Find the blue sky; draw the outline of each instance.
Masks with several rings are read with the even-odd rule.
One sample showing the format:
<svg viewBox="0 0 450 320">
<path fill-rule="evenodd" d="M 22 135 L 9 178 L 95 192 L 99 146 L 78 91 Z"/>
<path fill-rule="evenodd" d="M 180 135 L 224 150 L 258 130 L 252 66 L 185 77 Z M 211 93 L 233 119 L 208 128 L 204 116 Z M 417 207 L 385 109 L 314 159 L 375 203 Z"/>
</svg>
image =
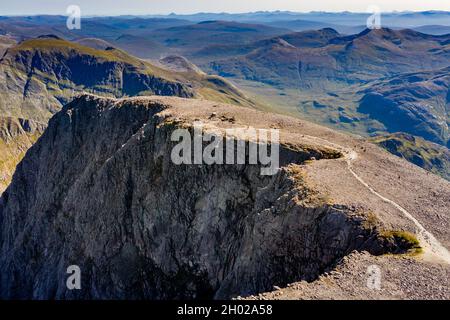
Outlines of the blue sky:
<svg viewBox="0 0 450 320">
<path fill-rule="evenodd" d="M 350 11 L 365 12 L 369 5 L 376 5 L 384 11 L 400 11 L 409 10 L 413 11 L 430 10 L 445 10 L 450 11 L 450 0 L 312 0 L 219 0 L 100 0 L 0 0 L 0 15 L 35 14 L 64 14 L 68 5 L 79 5 L 83 14 L 96 15 L 145 14 L 189 13 L 204 12 L 246 12 L 264 10 L 286 10 L 302 12 L 315 11 Z"/>
</svg>

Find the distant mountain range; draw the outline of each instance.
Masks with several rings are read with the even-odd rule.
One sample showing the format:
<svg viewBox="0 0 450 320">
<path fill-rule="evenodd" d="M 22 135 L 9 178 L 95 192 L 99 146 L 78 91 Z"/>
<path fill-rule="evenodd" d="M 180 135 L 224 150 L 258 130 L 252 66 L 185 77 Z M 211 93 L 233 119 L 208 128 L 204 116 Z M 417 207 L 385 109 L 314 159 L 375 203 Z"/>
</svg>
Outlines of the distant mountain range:
<svg viewBox="0 0 450 320">
<path fill-rule="evenodd" d="M 211 14 L 205 13 L 190 15 L 98 17 L 83 18 L 81 30 L 67 30 L 65 16 L 0 17 L 0 54 L 18 42 L 48 34 L 67 39 L 83 47 L 99 51 L 103 55 L 118 54 L 123 57 L 127 52 L 150 63 L 153 69 L 186 70 L 196 75 L 194 81 L 200 89 L 204 81 L 198 79 L 198 74 L 215 74 L 228 79 L 244 91 L 267 110 L 297 116 L 330 126 L 366 136 L 382 135 L 401 131 L 445 146 L 449 146 L 449 95 L 448 70 L 450 58 L 450 13 L 439 11 L 382 13 L 382 30 L 370 30 L 366 28 L 367 13 L 326 13 L 260 12 L 241 14 Z M 120 81 L 113 75 L 113 80 L 104 87 L 103 80 L 91 86 L 80 77 L 79 82 L 53 91 L 51 97 L 60 105 L 69 100 L 67 92 L 73 89 L 117 95 L 146 94 L 145 90 L 116 89 Z M 248 99 L 231 84 L 227 83 L 226 95 L 219 98 L 228 102 L 248 104 Z M 167 83 L 174 81 L 193 94 L 190 86 L 191 78 L 178 76 Z M 202 96 L 216 98 L 220 88 L 215 87 L 210 91 L 203 89 Z M 13 117 L 28 119 L 24 108 L 19 115 L 6 114 Z M 44 120 L 51 114 L 47 109 L 55 107 L 53 103 L 47 103 Z M 133 63 L 141 66 L 144 62 L 132 57 Z M 33 80 L 25 91 L 33 92 Z"/>
<path fill-rule="evenodd" d="M 214 21 L 225 21 L 231 24 L 238 23 L 272 27 L 276 29 L 287 29 L 295 31 L 315 30 L 325 28 L 332 28 L 343 34 L 353 34 L 363 31 L 370 13 L 356 13 L 346 12 L 334 13 L 320 12 L 300 13 L 275 11 L 277 12 L 260 12 L 237 14 L 202 13 L 191 15 L 126 16 L 108 17 L 86 17 L 82 19 L 82 30 L 67 30 L 66 25 L 67 17 L 43 15 L 18 17 L 0 16 L 0 34 L 10 33 L 20 37 L 28 38 L 50 33 L 69 39 L 73 39 L 81 37 L 96 37 L 109 40 L 114 39 L 123 34 L 145 37 L 149 36 L 152 31 L 175 28 L 175 32 L 177 27 L 188 26 L 186 31 L 199 28 L 196 24 Z M 449 33 L 450 21 L 450 12 L 440 11 L 427 11 L 423 12 L 410 12 L 382 13 L 381 18 L 382 27 L 394 29 L 415 29 L 422 32 L 432 34 L 444 34 Z M 234 27 L 240 28 L 238 24 Z M 201 29 L 206 29 L 203 25 Z"/>
<path fill-rule="evenodd" d="M 333 111 L 333 107 L 340 108 L 338 121 L 340 125 L 352 124 L 367 115 L 378 123 L 366 123 L 364 130 L 369 133 L 382 130 L 389 132 L 404 131 L 444 145 L 448 145 L 449 137 L 448 131 L 449 93 L 450 35 L 436 36 L 428 35 L 410 30 L 394 30 L 390 29 L 366 30 L 356 35 L 344 36 L 332 29 L 327 28 L 316 31 L 307 31 L 289 34 L 240 46 L 231 45 L 208 46 L 192 54 L 193 59 L 207 70 L 229 78 L 261 83 L 286 91 L 291 90 L 291 103 L 305 105 L 311 102 L 311 108 L 329 117 Z M 332 123 L 331 118 L 322 121 Z"/>
<path fill-rule="evenodd" d="M 285 11 L 276 11 L 272 12 L 258 12 L 237 14 L 219 13 L 201 13 L 190 15 L 178 15 L 174 14 L 167 16 L 145 16 L 149 18 L 158 18 L 169 17 L 172 19 L 186 20 L 198 22 L 209 20 L 221 20 L 250 23 L 266 24 L 284 28 L 288 28 L 294 31 L 300 31 L 330 27 L 334 28 L 340 32 L 350 34 L 362 31 L 366 26 L 366 22 L 371 13 L 337 12 L 318 12 L 300 13 Z M 434 34 L 441 34 L 448 33 L 448 26 L 450 26 L 450 12 L 444 11 L 426 11 L 422 12 L 387 12 L 381 14 L 381 18 L 382 26 L 387 28 L 400 29 L 405 28 L 418 29 L 433 25 L 433 28 L 427 28 L 426 30 Z"/>
<path fill-rule="evenodd" d="M 381 79 L 372 83 L 362 91 L 363 95 L 358 108 L 359 112 L 369 114 L 371 118 L 376 119 L 384 124 L 389 132 L 407 132 L 450 147 L 449 125 L 450 97 L 450 67 L 429 71 L 408 73 Z"/>
<path fill-rule="evenodd" d="M 83 19 L 81 30 L 67 30 L 64 16 L 0 17 L 0 299 L 227 299 L 235 297 L 325 299 L 449 299 L 450 251 L 450 34 L 431 35 L 416 31 L 414 27 L 438 31 L 448 27 L 448 12 L 397 13 L 382 15 L 383 28 L 371 30 L 364 27 L 367 14 L 327 13 L 260 12 L 236 15 L 218 14 L 154 17 L 93 17 Z M 370 289 L 364 276 L 372 264 L 383 270 L 382 290 Z M 68 290 L 68 270 L 75 265 L 82 271 L 80 290 Z M 264 139 L 269 129 L 277 130 L 279 140 L 271 133 L 270 145 L 272 176 L 263 175 L 268 154 Z M 183 130 L 183 164 L 174 162 L 177 129 Z M 203 144 L 198 145 L 197 122 L 203 123 Z M 197 163 L 198 150 L 203 154 L 204 164 Z"/>
<path fill-rule="evenodd" d="M 339 12 L 323 12 L 319 11 L 304 13 L 285 11 L 260 11 L 254 12 L 233 14 L 227 13 L 200 13 L 188 15 L 182 15 L 172 14 L 167 16 L 155 15 L 150 15 L 144 16 L 150 18 L 159 18 L 168 17 L 172 19 L 180 19 L 194 21 L 217 20 L 225 20 L 241 22 L 267 22 L 297 20 L 303 20 L 330 23 L 345 25 L 364 25 L 367 19 L 372 13 Z M 404 11 L 406 12 L 388 12 L 382 13 L 382 17 L 386 25 L 408 27 L 422 25 L 430 25 L 432 20 L 436 24 L 449 25 L 449 19 L 450 13 L 446 11 L 434 11 L 412 12 Z"/>
</svg>

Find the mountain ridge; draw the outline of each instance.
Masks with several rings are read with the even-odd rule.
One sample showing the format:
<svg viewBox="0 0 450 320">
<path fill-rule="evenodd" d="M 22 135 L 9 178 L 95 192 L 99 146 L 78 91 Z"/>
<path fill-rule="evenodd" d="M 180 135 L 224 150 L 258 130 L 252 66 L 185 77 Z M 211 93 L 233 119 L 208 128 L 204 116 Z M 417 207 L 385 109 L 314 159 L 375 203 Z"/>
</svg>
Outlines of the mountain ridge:
<svg viewBox="0 0 450 320">
<path fill-rule="evenodd" d="M 7 298 L 114 299 L 226 298 L 258 293 L 302 279 L 312 281 L 354 250 L 366 250 L 375 255 L 386 253 L 403 254 L 418 244 L 407 240 L 422 232 L 408 217 L 355 181 L 352 173 L 403 207 L 446 247 L 450 246 L 448 208 L 450 183 L 426 172 L 363 141 L 304 121 L 245 108 L 200 100 L 169 97 L 144 97 L 113 99 L 89 95 L 80 97 L 64 107 L 51 121 L 46 131 L 19 165 L 12 183 L 0 199 L 1 256 L 0 295 Z M 258 128 L 273 125 L 280 129 L 281 171 L 273 177 L 259 177 L 259 166 L 177 166 L 170 162 L 171 132 L 178 128 L 187 128 L 200 119 L 212 130 L 252 125 Z M 60 277 L 66 275 L 64 266 L 76 263 L 84 271 L 82 291 L 67 291 Z M 423 240 L 424 253 L 410 259 L 423 270 L 429 270 L 430 264 L 447 268 Z M 431 283 L 432 294 L 439 294 L 439 288 Z M 424 283 L 420 281 L 413 286 L 419 292 Z M 223 120 L 222 116 L 235 117 L 233 122 Z M 35 197 L 33 189 L 39 189 L 42 196 Z M 218 212 L 216 217 L 211 218 L 210 211 Z M 47 268 L 38 268 L 44 260 Z M 47 223 L 56 227 L 46 229 Z M 351 172 L 347 166 L 351 161 Z"/>
<path fill-rule="evenodd" d="M 216 76 L 210 76 L 194 68 L 178 72 L 161 68 L 132 56 L 119 49 L 108 47 L 103 50 L 98 50 L 65 40 L 53 35 L 46 35 L 38 38 L 24 41 L 7 49 L 0 61 L 0 111 L 3 117 L 22 119 L 32 122 L 45 123 L 65 104 L 82 92 L 87 92 L 116 97 L 153 94 L 205 98 L 218 101 L 240 104 L 253 108 L 256 104 L 229 82 Z M 0 193 L 8 183 L 15 168 L 10 162 L 0 169 L 1 182 Z M 3 145 L 2 150 L 4 155 L 14 153 L 9 146 Z M 29 137 L 15 137 L 16 139 L 29 141 Z M 32 133 L 34 143 L 36 134 L 40 134 L 41 130 Z M 24 150 L 22 141 L 19 150 Z M 15 156 L 10 159 L 21 159 Z"/>
</svg>

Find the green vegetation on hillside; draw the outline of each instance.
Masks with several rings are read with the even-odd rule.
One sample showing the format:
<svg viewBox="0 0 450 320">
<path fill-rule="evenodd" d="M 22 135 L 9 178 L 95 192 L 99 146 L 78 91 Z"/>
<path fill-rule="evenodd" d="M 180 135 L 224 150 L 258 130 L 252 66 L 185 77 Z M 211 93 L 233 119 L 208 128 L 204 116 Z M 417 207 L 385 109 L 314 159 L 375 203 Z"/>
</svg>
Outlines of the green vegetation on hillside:
<svg viewBox="0 0 450 320">
<path fill-rule="evenodd" d="M 370 141 L 380 146 L 389 152 L 405 159 L 412 163 L 417 165 L 450 181 L 450 150 L 443 146 L 424 140 L 423 138 L 417 137 L 402 133 L 397 133 L 388 135 L 374 137 L 370 139 Z"/>
<path fill-rule="evenodd" d="M 423 248 L 421 246 L 419 241 L 415 235 L 409 232 L 405 231 L 385 231 L 380 233 L 380 237 L 386 241 L 394 243 L 398 246 L 399 249 L 404 251 L 409 254 L 414 255 L 419 254 L 423 252 Z"/>
<path fill-rule="evenodd" d="M 178 83 L 187 87 L 193 88 L 195 97 L 208 99 L 220 102 L 224 102 L 247 106 L 254 106 L 254 102 L 250 101 L 246 96 L 230 83 L 224 79 L 216 76 L 209 76 L 203 73 L 192 70 L 188 72 L 179 72 L 158 67 L 146 61 L 138 59 L 119 49 L 113 48 L 108 48 L 105 50 L 98 50 L 75 43 L 60 39 L 50 38 L 40 38 L 24 41 L 12 49 L 9 54 L 14 55 L 20 54 L 25 51 L 39 52 L 40 55 L 47 54 L 49 58 L 56 54 L 54 58 L 60 59 L 62 54 L 66 59 L 75 56 L 86 56 L 94 58 L 97 62 L 110 62 L 122 64 L 137 73 L 159 78 L 166 81 Z M 64 88 L 71 87 L 76 87 L 75 83 L 70 83 L 70 79 L 54 79 L 54 73 L 46 73 L 38 70 L 36 73 L 41 75 L 42 79 L 50 79 L 50 86 L 66 81 Z M 96 86 L 101 93 L 108 90 L 115 92 L 106 82 L 101 85 Z M 96 93 L 94 89 L 85 91 Z M 149 90 L 141 90 L 145 93 Z M 95 78 L 95 74 L 90 75 Z M 78 88 L 82 90 L 87 88 Z"/>
</svg>

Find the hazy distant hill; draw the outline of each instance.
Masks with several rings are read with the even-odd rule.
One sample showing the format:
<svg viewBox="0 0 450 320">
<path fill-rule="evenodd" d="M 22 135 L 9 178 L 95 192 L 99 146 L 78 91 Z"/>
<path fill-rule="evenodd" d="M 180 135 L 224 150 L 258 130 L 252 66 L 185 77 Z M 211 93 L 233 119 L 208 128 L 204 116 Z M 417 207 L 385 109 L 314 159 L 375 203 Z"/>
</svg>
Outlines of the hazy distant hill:
<svg viewBox="0 0 450 320">
<path fill-rule="evenodd" d="M 82 38 L 77 40 L 73 42 L 75 42 L 83 46 L 92 48 L 98 50 L 107 50 L 105 49 L 110 48 L 114 47 L 114 45 L 104 40 L 96 38 Z"/>
<path fill-rule="evenodd" d="M 150 30 L 154 30 L 192 24 L 192 22 L 188 20 L 180 19 L 172 19 L 167 17 L 161 18 L 130 17 L 122 16 L 117 17 L 101 17 L 91 18 L 88 20 L 97 21 L 101 23 L 124 31 L 124 33 L 132 34 L 137 35 L 141 35 L 146 33 Z"/>
<path fill-rule="evenodd" d="M 128 52 L 133 55 L 140 58 L 149 58 L 158 59 L 165 55 L 169 50 L 164 46 L 154 40 L 152 36 L 138 36 L 127 34 L 123 34 L 111 42 L 116 46 L 127 51 Z"/>
<path fill-rule="evenodd" d="M 450 64 L 450 35 L 445 32 L 449 27 L 449 13 L 440 11 L 386 13 L 382 15 L 382 25 L 393 27 L 379 30 L 362 30 L 369 14 L 344 12 L 340 13 L 312 12 L 306 14 L 280 11 L 237 14 L 208 14 L 157 16 L 92 17 L 83 19 L 81 30 L 67 30 L 65 16 L 0 17 L 0 33 L 9 35 L 0 42 L 0 51 L 21 39 L 44 34 L 54 34 L 74 40 L 91 48 L 113 51 L 125 50 L 139 57 L 156 61 L 167 56 L 174 64 L 169 69 L 186 68 L 194 70 L 183 58 L 172 58 L 184 56 L 205 70 L 231 79 L 262 103 L 271 105 L 270 110 L 287 113 L 364 135 L 403 131 L 444 145 L 448 145 L 448 103 L 446 99 L 447 81 L 440 83 L 432 79 L 416 81 L 407 74 L 420 72 L 432 74 L 441 73 Z M 391 80 L 397 76 L 402 85 L 395 86 Z M 423 34 L 417 30 L 440 35 Z M 296 33 L 290 30 L 305 30 Z M 404 26 L 411 28 L 403 31 Z M 440 78 L 448 79 L 441 74 Z"/>
<path fill-rule="evenodd" d="M 450 52 L 444 48 L 450 39 L 450 35 L 440 36 L 425 35 L 411 30 L 401 30 L 397 31 L 389 29 L 373 30 L 366 30 L 356 35 L 348 36 L 341 36 L 335 31 L 331 29 L 323 29 L 319 31 L 306 31 L 278 37 L 286 42 L 281 53 L 278 40 L 255 43 L 251 48 L 255 50 L 240 56 L 235 55 L 235 46 L 230 46 L 230 54 L 228 59 L 222 59 L 211 63 L 212 68 L 221 74 L 272 82 L 267 76 L 260 73 L 275 73 L 279 74 L 277 82 L 284 83 L 288 86 L 295 85 L 319 89 L 338 83 L 352 83 L 363 82 L 399 73 L 446 67 L 450 60 Z M 295 77 L 289 76 L 284 77 L 285 71 L 298 69 L 299 74 Z M 225 56 L 227 48 L 221 49 Z M 208 54 L 204 49 L 201 53 Z"/>
<path fill-rule="evenodd" d="M 83 38 L 97 38 L 109 41 L 116 39 L 123 34 L 127 34 L 142 37 L 148 36 L 152 31 L 156 29 L 172 27 L 187 24 L 192 24 L 192 22 L 175 19 L 143 18 L 132 17 L 128 18 L 124 17 L 107 17 L 83 18 L 81 24 L 81 29 L 68 30 L 66 25 L 67 17 L 63 16 L 46 16 L 10 17 L 0 17 L 0 34 L 10 34 L 19 39 L 28 39 L 37 37 L 44 34 L 54 34 L 60 37 L 72 40 Z"/>
<path fill-rule="evenodd" d="M 183 48 L 192 48 L 197 49 L 206 45 L 221 44 L 242 44 L 277 35 L 281 35 L 289 32 L 289 29 L 277 28 L 263 25 L 239 23 L 228 21 L 204 21 L 199 23 L 190 25 L 156 30 L 151 34 L 151 38 L 165 45 L 172 47 Z"/>
<path fill-rule="evenodd" d="M 372 13 L 335 12 L 324 12 L 318 11 L 306 13 L 302 13 L 286 11 L 258 11 L 260 12 L 240 13 L 236 14 L 222 13 L 200 13 L 189 15 L 178 15 L 174 14 L 167 16 L 148 16 L 157 18 L 169 17 L 172 19 L 179 19 L 195 21 L 216 20 L 225 20 L 242 22 L 263 23 L 270 23 L 276 21 L 290 21 L 301 20 L 347 26 L 355 26 L 366 25 L 366 20 Z M 422 12 L 400 12 L 382 13 L 382 22 L 384 27 L 414 27 L 433 24 L 446 25 L 450 25 L 450 12 L 442 11 L 424 11 Z"/>
<path fill-rule="evenodd" d="M 422 26 L 414 28 L 414 30 L 424 33 L 428 34 L 439 35 L 450 34 L 450 26 L 446 25 L 424 25 L 426 26 Z"/>
</svg>

